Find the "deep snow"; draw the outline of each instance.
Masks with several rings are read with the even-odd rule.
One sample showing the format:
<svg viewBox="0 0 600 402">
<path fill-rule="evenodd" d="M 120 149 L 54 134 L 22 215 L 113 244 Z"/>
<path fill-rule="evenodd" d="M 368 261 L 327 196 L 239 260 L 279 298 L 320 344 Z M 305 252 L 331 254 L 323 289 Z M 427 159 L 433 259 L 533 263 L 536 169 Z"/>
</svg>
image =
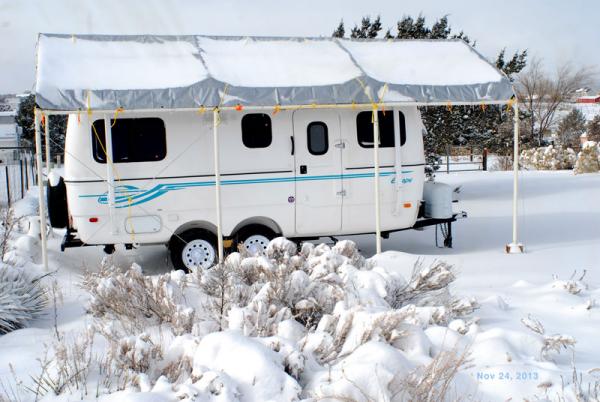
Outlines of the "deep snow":
<svg viewBox="0 0 600 402">
<path fill-rule="evenodd" d="M 455 294 L 475 297 L 481 306 L 469 319 L 479 318 L 476 324 L 460 328 L 460 321 L 450 325 L 456 332 L 443 327 L 431 326 L 425 330 L 433 353 L 457 343 L 471 345 L 473 367 L 462 373 L 457 390 L 475 392 L 477 400 L 499 400 L 543 397 L 546 391 L 538 385 L 549 382 L 548 397 L 554 401 L 563 380 L 567 386 L 572 376 L 571 361 L 573 356 L 569 350 L 540 357 L 542 338 L 520 322 L 530 315 L 544 324 L 546 335 L 565 334 L 575 338 L 574 358 L 577 368 L 584 376 L 584 382 L 594 380 L 592 369 L 600 367 L 600 351 L 597 347 L 597 330 L 600 324 L 600 313 L 592 301 L 600 298 L 600 174 L 574 176 L 571 172 L 522 172 L 520 181 L 519 214 L 519 240 L 524 243 L 526 252 L 521 255 L 506 255 L 503 246 L 511 240 L 512 173 L 505 172 L 438 173 L 437 180 L 461 186 L 460 201 L 454 208 L 467 211 L 470 216 L 454 225 L 454 249 L 435 249 L 433 230 L 400 232 L 383 241 L 384 253 L 374 259 L 380 266 L 408 277 L 414 261 L 419 257 L 444 259 L 458 267 L 458 278 L 452 289 Z M 60 236 L 56 234 L 50 241 L 51 270 L 58 269 L 56 277 L 63 294 L 63 301 L 59 305 L 57 321 L 61 332 L 83 331 L 92 319 L 83 311 L 87 297 L 78 286 L 83 266 L 95 270 L 102 258 L 101 248 L 92 247 L 59 253 Z M 27 382 L 30 375 L 38 372 L 36 358 L 40 357 L 53 336 L 54 317 L 50 307 L 46 316 L 33 322 L 30 327 L 0 337 L 0 381 L 15 385 L 8 363 L 13 367 L 16 377 Z M 124 267 L 136 261 L 148 275 L 167 271 L 167 252 L 163 246 L 127 251 L 119 250 L 114 261 Z M 371 359 L 371 364 L 387 353 L 379 347 L 365 348 L 365 344 L 352 359 Z M 352 238 L 367 257 L 374 252 L 374 236 L 357 236 Z M 210 338 L 201 343 L 217 357 L 226 342 L 212 348 Z M 568 283 L 575 270 L 577 280 L 586 269 L 582 283 Z M 565 286 L 583 286 L 577 294 L 568 293 Z M 19 208 L 31 210 L 34 205 L 30 197 Z M 406 362 L 399 362 L 389 370 L 400 370 Z M 568 401 L 574 398 L 568 389 L 565 393 Z M 25 253 L 28 245 L 23 245 L 21 252 Z M 224 366 L 215 369 L 228 371 Z"/>
</svg>

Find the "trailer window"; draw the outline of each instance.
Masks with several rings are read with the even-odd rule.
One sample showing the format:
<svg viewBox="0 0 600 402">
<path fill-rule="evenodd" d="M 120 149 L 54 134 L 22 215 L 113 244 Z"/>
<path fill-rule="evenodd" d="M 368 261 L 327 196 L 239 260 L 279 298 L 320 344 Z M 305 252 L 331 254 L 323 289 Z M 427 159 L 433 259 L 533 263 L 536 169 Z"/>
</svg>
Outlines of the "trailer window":
<svg viewBox="0 0 600 402">
<path fill-rule="evenodd" d="M 324 155 L 328 150 L 328 132 L 327 125 L 323 122 L 313 122 L 308 125 L 307 130 L 307 140 L 308 148 L 309 152 L 313 155 Z"/>
<path fill-rule="evenodd" d="M 373 135 L 372 111 L 365 111 L 358 113 L 356 121 L 357 123 L 357 137 L 359 145 L 364 148 L 373 148 L 374 144 Z M 383 148 L 390 147 L 394 147 L 394 128 L 393 115 L 391 111 L 386 112 L 378 111 L 379 128 L 380 142 L 379 146 Z M 405 118 L 403 113 L 399 111 L 399 117 L 401 145 L 404 145 L 406 141 L 406 137 Z"/>
<path fill-rule="evenodd" d="M 244 145 L 248 148 L 266 148 L 272 143 L 272 134 L 271 119 L 269 115 L 260 113 L 255 114 L 247 114 L 243 116 L 241 124 L 242 126 L 242 140 Z"/>
<path fill-rule="evenodd" d="M 113 163 L 146 162 L 160 161 L 166 157 L 166 135 L 165 126 L 163 120 L 159 118 L 120 118 L 116 120 L 111 120 L 112 127 L 113 159 Z M 92 137 L 93 158 L 100 163 L 106 163 L 105 149 L 106 149 L 104 124 L 104 120 L 100 119 L 93 122 Z"/>
</svg>

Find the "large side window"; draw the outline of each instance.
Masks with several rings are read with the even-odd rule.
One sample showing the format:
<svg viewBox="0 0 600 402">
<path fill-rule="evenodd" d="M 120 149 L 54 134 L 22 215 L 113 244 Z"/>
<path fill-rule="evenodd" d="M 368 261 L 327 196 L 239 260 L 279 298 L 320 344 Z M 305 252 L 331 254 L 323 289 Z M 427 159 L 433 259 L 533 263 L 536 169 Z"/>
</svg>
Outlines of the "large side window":
<svg viewBox="0 0 600 402">
<path fill-rule="evenodd" d="M 357 125 L 357 139 L 360 146 L 364 148 L 373 148 L 374 144 L 373 135 L 372 111 L 366 111 L 358 113 L 356 121 Z M 393 115 L 391 111 L 386 112 L 378 111 L 379 128 L 380 142 L 379 146 L 383 148 L 388 147 L 394 147 L 395 142 Z M 399 117 L 401 145 L 404 145 L 406 141 L 406 137 L 405 118 L 403 113 L 399 111 Z"/>
<path fill-rule="evenodd" d="M 242 140 L 244 145 L 248 148 L 266 148 L 272 143 L 272 134 L 271 119 L 268 114 L 256 113 L 254 114 L 247 114 L 242 117 L 241 126 L 242 124 Z"/>
<path fill-rule="evenodd" d="M 307 130 L 307 143 L 309 152 L 313 155 L 324 155 L 328 150 L 328 132 L 327 125 L 323 122 L 313 122 L 308 125 Z"/>
<path fill-rule="evenodd" d="M 160 161 L 166 157 L 166 135 L 165 126 L 163 120 L 159 118 L 120 118 L 116 120 L 111 120 L 112 127 L 113 163 L 146 162 Z M 93 158 L 100 163 L 106 163 L 106 146 L 104 124 L 104 120 L 97 120 L 93 122 L 92 135 Z"/>
</svg>

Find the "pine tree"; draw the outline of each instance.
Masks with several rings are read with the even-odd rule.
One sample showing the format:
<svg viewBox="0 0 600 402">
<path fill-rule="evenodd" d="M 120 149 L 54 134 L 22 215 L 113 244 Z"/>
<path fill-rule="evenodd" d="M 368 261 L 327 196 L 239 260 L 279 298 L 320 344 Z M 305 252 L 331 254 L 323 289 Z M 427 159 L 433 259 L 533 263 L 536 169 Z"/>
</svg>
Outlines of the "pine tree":
<svg viewBox="0 0 600 402">
<path fill-rule="evenodd" d="M 591 141 L 600 142 L 600 115 L 596 115 L 592 120 L 588 122 L 586 129 L 587 129 L 587 135 L 588 141 Z"/>
<path fill-rule="evenodd" d="M 448 24 L 447 16 L 444 16 L 433 25 L 430 32 L 429 37 L 431 39 L 444 39 L 448 38 L 449 34 L 451 33 L 451 29 Z"/>
<path fill-rule="evenodd" d="M 582 112 L 577 109 L 574 109 L 560 121 L 556 134 L 557 139 L 560 145 L 573 148 L 578 148 L 580 144 L 580 136 L 586 131 L 586 120 Z"/>
<path fill-rule="evenodd" d="M 35 107 L 35 95 L 32 94 L 27 97 L 23 98 L 20 103 L 15 120 L 17 124 L 21 127 L 22 131 L 21 139 L 24 143 L 23 145 L 34 146 L 35 136 L 34 109 Z M 67 116 L 48 116 L 49 123 L 50 145 L 52 155 L 62 155 L 64 147 L 64 139 L 66 131 L 67 120 Z M 45 156 L 45 143 L 43 140 L 42 145 Z M 41 127 L 43 137 L 44 130 L 43 127 Z"/>
<path fill-rule="evenodd" d="M 345 29 L 343 19 L 342 19 L 339 24 L 337 28 L 334 31 L 332 35 L 332 37 L 339 38 L 343 38 L 345 35 Z"/>
</svg>

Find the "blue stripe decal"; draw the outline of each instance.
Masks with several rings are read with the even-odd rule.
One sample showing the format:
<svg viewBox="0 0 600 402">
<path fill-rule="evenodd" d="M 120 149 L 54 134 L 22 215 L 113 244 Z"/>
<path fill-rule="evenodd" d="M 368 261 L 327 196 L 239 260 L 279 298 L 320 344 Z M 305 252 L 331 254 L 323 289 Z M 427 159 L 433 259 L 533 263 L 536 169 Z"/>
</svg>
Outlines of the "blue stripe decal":
<svg viewBox="0 0 600 402">
<path fill-rule="evenodd" d="M 183 190 L 188 188 L 197 187 L 208 187 L 216 185 L 214 180 L 212 181 L 190 182 L 163 184 L 159 184 L 147 190 L 141 189 L 131 185 L 122 185 L 115 188 L 115 208 L 122 208 L 133 206 L 147 202 L 171 191 Z M 340 180 L 367 178 L 373 178 L 375 173 L 358 173 L 354 174 L 327 175 L 311 176 L 298 176 L 274 178 L 252 179 L 222 180 L 220 185 L 235 185 L 258 184 L 310 181 L 333 180 Z M 80 198 L 97 198 L 98 203 L 103 204 L 108 204 L 108 196 L 106 192 L 102 194 L 79 195 Z M 380 177 L 386 177 L 395 176 L 395 171 L 386 171 L 380 173 Z M 413 182 L 413 178 L 403 178 L 402 181 L 405 184 Z M 408 174 L 413 173 L 413 170 L 401 171 L 402 174 Z M 391 183 L 395 183 L 395 177 L 393 177 Z"/>
</svg>

